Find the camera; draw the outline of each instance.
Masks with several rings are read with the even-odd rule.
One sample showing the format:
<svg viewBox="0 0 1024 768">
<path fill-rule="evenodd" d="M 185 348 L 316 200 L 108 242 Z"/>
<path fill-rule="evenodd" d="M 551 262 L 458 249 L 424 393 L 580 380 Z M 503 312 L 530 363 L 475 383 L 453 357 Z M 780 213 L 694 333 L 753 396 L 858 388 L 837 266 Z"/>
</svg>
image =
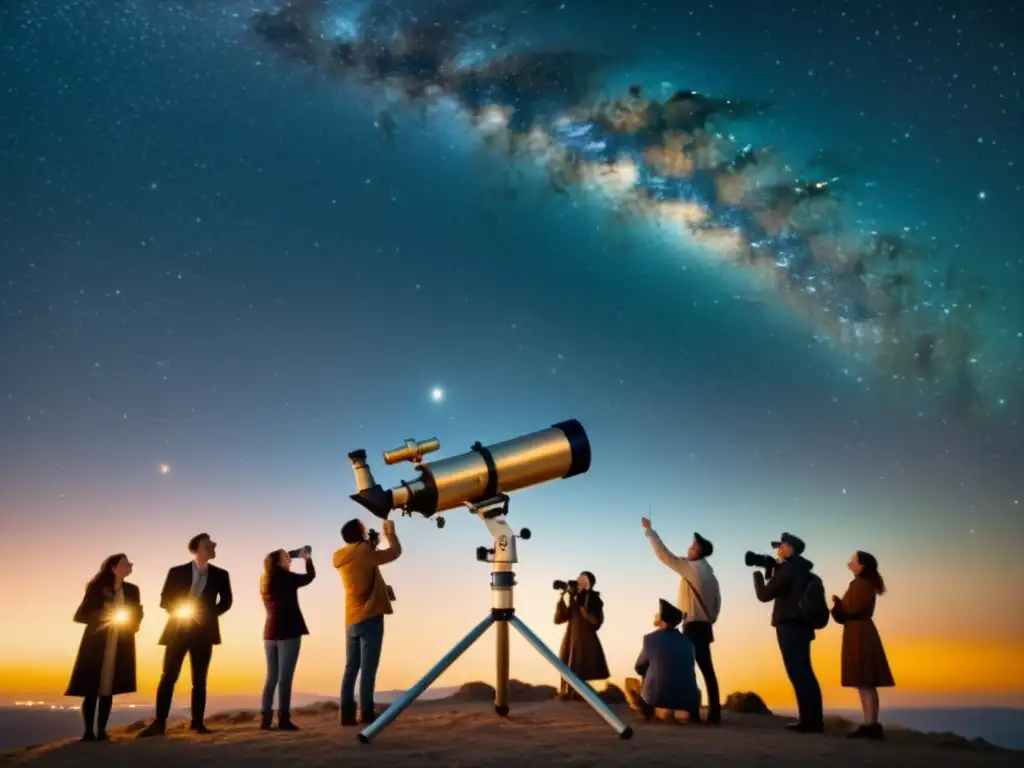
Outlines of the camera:
<svg viewBox="0 0 1024 768">
<path fill-rule="evenodd" d="M 745 554 L 745 565 L 749 567 L 757 567 L 764 568 L 769 578 L 778 564 L 775 558 L 769 555 L 758 554 L 748 550 Z"/>
<path fill-rule="evenodd" d="M 297 558 L 302 557 L 303 553 L 310 554 L 312 549 L 310 545 L 307 545 L 301 548 L 290 550 L 287 553 L 289 557 L 294 559 Z"/>
<path fill-rule="evenodd" d="M 566 592 L 564 591 L 575 592 L 578 590 L 578 582 L 575 580 L 564 581 L 560 580 L 555 580 L 553 583 L 553 589 L 557 591 Z"/>
</svg>

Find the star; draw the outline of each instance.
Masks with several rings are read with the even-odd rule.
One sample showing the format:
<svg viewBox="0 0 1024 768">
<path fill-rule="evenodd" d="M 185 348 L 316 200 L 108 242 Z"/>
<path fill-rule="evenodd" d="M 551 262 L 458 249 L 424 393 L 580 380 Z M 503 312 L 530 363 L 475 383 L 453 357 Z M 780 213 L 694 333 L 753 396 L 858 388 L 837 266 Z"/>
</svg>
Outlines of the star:
<svg viewBox="0 0 1024 768">
<path fill-rule="evenodd" d="M 445 390 L 441 387 L 434 387 L 430 393 L 430 397 L 433 402 L 438 403 L 443 402 L 445 398 Z"/>
<path fill-rule="evenodd" d="M 161 463 L 159 466 L 159 470 L 160 474 L 165 475 L 169 474 L 171 470 L 170 465 L 166 463 Z"/>
<path fill-rule="evenodd" d="M 987 192 L 985 191 L 980 191 L 977 196 L 977 197 L 979 201 L 983 201 L 987 199 Z"/>
</svg>

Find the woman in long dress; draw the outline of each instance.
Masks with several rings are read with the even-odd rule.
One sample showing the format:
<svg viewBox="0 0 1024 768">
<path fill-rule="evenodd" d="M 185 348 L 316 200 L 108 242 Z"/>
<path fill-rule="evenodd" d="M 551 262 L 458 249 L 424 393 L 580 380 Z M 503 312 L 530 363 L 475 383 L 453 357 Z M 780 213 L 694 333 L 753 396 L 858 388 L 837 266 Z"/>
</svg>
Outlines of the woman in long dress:
<svg viewBox="0 0 1024 768">
<path fill-rule="evenodd" d="M 879 572 L 876 557 L 860 550 L 851 557 L 847 567 L 855 575 L 843 597 L 833 596 L 832 615 L 836 622 L 843 625 L 841 664 L 841 686 L 858 688 L 865 722 L 848 735 L 854 738 L 884 739 L 884 731 L 878 721 L 879 705 L 878 688 L 895 685 L 880 636 L 873 620 L 877 596 L 886 593 L 885 584 Z"/>
<path fill-rule="evenodd" d="M 597 633 L 604 621 L 603 604 L 600 594 L 593 589 L 595 578 L 591 572 L 585 570 L 577 578 L 577 589 L 564 592 L 559 596 L 554 619 L 555 624 L 566 624 L 566 630 L 561 644 L 559 657 L 583 681 L 606 680 L 610 675 L 602 645 Z M 570 691 L 567 682 L 562 679 L 558 696 L 563 699 L 578 697 Z"/>
<path fill-rule="evenodd" d="M 84 597 L 74 616 L 74 621 L 85 626 L 65 696 L 83 697 L 82 711 L 85 729 L 82 741 L 99 741 L 107 739 L 106 729 L 115 695 L 136 692 L 135 635 L 139 629 L 143 615 L 138 587 L 124 581 L 132 572 L 133 565 L 123 553 L 107 557 L 96 576 L 86 586 Z"/>
</svg>

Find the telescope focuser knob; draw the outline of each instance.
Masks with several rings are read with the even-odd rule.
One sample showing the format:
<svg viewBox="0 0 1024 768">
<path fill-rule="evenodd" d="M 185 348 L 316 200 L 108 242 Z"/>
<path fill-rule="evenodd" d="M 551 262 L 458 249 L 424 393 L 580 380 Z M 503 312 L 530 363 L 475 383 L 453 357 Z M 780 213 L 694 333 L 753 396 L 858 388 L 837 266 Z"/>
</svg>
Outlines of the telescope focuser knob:
<svg viewBox="0 0 1024 768">
<path fill-rule="evenodd" d="M 437 529 L 441 529 L 445 527 L 445 522 L 446 522 L 444 517 L 438 517 L 435 522 Z"/>
<path fill-rule="evenodd" d="M 476 553 L 477 560 L 481 562 L 487 562 L 489 556 L 494 554 L 494 549 L 490 549 L 482 546 L 477 548 Z"/>
<path fill-rule="evenodd" d="M 529 540 L 532 536 L 530 529 L 524 528 L 519 532 L 519 537 L 524 540 Z"/>
</svg>

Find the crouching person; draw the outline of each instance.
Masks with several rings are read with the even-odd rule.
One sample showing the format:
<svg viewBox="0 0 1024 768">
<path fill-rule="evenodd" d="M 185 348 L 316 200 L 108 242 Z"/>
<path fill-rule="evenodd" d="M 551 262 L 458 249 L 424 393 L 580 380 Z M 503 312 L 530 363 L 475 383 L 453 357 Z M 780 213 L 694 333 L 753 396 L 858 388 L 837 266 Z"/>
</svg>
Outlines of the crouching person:
<svg viewBox="0 0 1024 768">
<path fill-rule="evenodd" d="M 626 678 L 625 693 L 630 706 L 641 713 L 647 721 L 659 710 L 658 715 L 669 720 L 673 714 L 685 714 L 690 723 L 700 723 L 701 692 L 697 686 L 695 667 L 695 654 L 692 642 L 677 629 L 684 619 L 683 612 L 665 600 L 659 600 L 659 610 L 654 619 L 655 631 L 644 636 L 643 645 L 635 666 L 639 678 Z"/>
</svg>

